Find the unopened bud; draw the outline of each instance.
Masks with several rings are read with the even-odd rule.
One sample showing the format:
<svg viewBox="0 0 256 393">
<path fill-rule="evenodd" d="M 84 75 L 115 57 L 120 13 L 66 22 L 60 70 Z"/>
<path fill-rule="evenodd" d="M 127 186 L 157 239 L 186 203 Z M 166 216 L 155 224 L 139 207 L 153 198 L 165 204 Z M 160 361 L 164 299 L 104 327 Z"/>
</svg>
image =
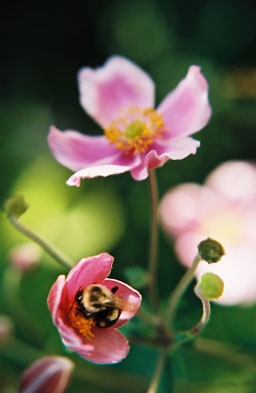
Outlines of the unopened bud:
<svg viewBox="0 0 256 393">
<path fill-rule="evenodd" d="M 198 246 L 198 251 L 201 258 L 209 263 L 214 263 L 218 262 L 225 253 L 225 251 L 222 245 L 217 241 L 210 238 L 208 238 L 200 243 Z"/>
<path fill-rule="evenodd" d="M 38 266 L 40 257 L 41 255 L 41 251 L 39 247 L 35 244 L 31 243 L 27 243 L 15 247 L 11 250 L 8 256 L 8 258 L 12 266 L 16 269 L 22 272 L 27 272 L 33 270 Z"/>
<path fill-rule="evenodd" d="M 12 196 L 7 199 L 4 204 L 4 209 L 8 216 L 12 215 L 13 216 L 17 218 L 21 216 L 28 208 L 28 206 L 23 197 L 21 196 Z"/>
<path fill-rule="evenodd" d="M 72 371 L 74 366 L 73 362 L 69 359 L 65 357 L 59 356 L 48 356 L 40 359 L 31 365 L 24 373 L 21 378 L 20 389 L 20 393 L 61 393 L 65 391 L 69 383 Z"/>
<path fill-rule="evenodd" d="M 213 300 L 218 298 L 222 295 L 224 287 L 224 283 L 220 277 L 219 276 L 212 273 L 206 273 L 201 277 L 200 288 L 200 289 L 204 296 L 209 300 Z"/>
</svg>

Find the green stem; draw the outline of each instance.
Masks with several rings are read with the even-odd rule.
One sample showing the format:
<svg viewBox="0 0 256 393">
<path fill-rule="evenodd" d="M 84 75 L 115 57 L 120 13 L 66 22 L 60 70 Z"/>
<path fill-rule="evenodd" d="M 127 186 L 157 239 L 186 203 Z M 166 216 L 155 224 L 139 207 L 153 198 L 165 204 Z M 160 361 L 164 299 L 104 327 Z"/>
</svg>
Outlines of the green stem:
<svg viewBox="0 0 256 393">
<path fill-rule="evenodd" d="M 100 379 L 99 376 L 99 371 L 95 367 L 91 367 L 83 366 L 76 365 L 73 378 L 89 386 L 86 391 L 95 391 L 94 387 L 102 388 L 112 392 L 125 392 L 132 393 L 145 392 L 147 384 L 144 376 L 137 375 L 126 371 L 117 370 L 106 368 L 101 368 L 100 373 Z"/>
<path fill-rule="evenodd" d="M 194 275 L 195 272 L 201 260 L 201 256 L 197 255 L 194 260 L 192 266 L 188 269 L 187 269 L 185 273 L 172 293 L 169 299 L 167 310 L 166 321 L 168 327 L 169 323 L 173 330 L 173 327 L 174 321 L 177 308 L 180 300 L 192 279 L 193 279 Z"/>
<path fill-rule="evenodd" d="M 240 348 L 234 345 L 227 343 L 205 338 L 199 337 L 194 341 L 194 346 L 196 350 L 207 355 L 208 356 L 212 356 L 223 359 L 229 362 L 239 365 L 243 365 L 248 368 L 249 367 L 255 369 L 256 361 L 256 357 L 251 354 L 243 352 Z"/>
<path fill-rule="evenodd" d="M 155 371 L 155 372 L 148 388 L 147 393 L 157 393 L 160 381 L 160 380 L 165 363 L 167 356 L 167 351 L 165 350 L 163 350 L 160 355 Z"/>
<path fill-rule="evenodd" d="M 201 300 L 203 309 L 202 314 L 202 316 L 199 322 L 191 329 L 191 333 L 194 335 L 198 335 L 206 325 L 209 321 L 210 317 L 210 311 L 211 313 L 210 307 L 210 303 L 208 299 L 204 296 L 200 289 L 199 285 L 197 284 L 194 289 L 194 291 L 197 296 Z"/>
<path fill-rule="evenodd" d="M 150 197 L 151 199 L 151 234 L 149 255 L 148 278 L 148 287 L 153 307 L 156 313 L 158 313 L 158 301 L 156 287 L 156 275 L 157 259 L 158 237 L 158 220 L 157 216 L 158 198 L 157 182 L 154 170 L 150 170 L 149 173 Z"/>
<path fill-rule="evenodd" d="M 1 357 L 21 366 L 25 368 L 39 358 L 45 355 L 45 353 L 22 341 L 17 338 L 13 338 L 4 343 L 2 343 L 0 347 L 0 353 Z"/>
<path fill-rule="evenodd" d="M 18 221 L 16 217 L 12 215 L 8 215 L 8 218 L 11 224 L 20 232 L 29 238 L 36 243 L 54 259 L 62 266 L 69 270 L 73 266 L 71 262 L 70 262 L 65 259 L 60 255 L 50 246 L 42 239 L 37 235 Z"/>
</svg>

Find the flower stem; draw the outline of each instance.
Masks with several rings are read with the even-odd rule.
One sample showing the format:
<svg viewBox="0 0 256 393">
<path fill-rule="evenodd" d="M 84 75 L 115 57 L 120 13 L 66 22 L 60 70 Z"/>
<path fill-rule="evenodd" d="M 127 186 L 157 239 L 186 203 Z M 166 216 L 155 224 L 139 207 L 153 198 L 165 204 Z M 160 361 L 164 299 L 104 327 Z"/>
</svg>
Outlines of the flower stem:
<svg viewBox="0 0 256 393">
<path fill-rule="evenodd" d="M 13 215 L 8 215 L 8 218 L 11 224 L 20 232 L 29 238 L 36 243 L 54 259 L 62 266 L 69 270 L 73 266 L 71 262 L 68 261 L 58 254 L 53 248 L 37 235 L 18 221 L 16 217 Z"/>
<path fill-rule="evenodd" d="M 149 173 L 150 197 L 151 201 L 151 234 L 149 255 L 148 278 L 148 287 L 153 307 L 156 312 L 158 312 L 158 302 L 155 282 L 156 280 L 157 253 L 158 241 L 158 221 L 157 216 L 158 196 L 157 183 L 155 174 L 154 170 L 150 170 Z"/>
<path fill-rule="evenodd" d="M 187 270 L 170 296 L 168 304 L 167 311 L 166 319 L 167 325 L 170 325 L 173 329 L 173 325 L 177 308 L 179 302 L 181 298 L 194 276 L 194 274 L 197 268 L 200 261 L 201 261 L 201 258 L 198 254 L 194 259 L 192 266 L 188 269 Z"/>
<path fill-rule="evenodd" d="M 167 352 L 165 348 L 161 353 L 156 367 L 155 372 L 148 388 L 147 393 L 157 393 L 160 381 L 160 380 L 165 363 L 167 355 Z"/>
<path fill-rule="evenodd" d="M 206 325 L 209 321 L 210 317 L 210 303 L 208 299 L 204 296 L 200 289 L 199 285 L 197 284 L 194 289 L 195 294 L 199 297 L 202 303 L 203 309 L 201 320 L 191 329 L 191 333 L 194 335 L 198 335 Z"/>
<path fill-rule="evenodd" d="M 0 349 L 0 354 L 2 359 L 10 361 L 24 368 L 28 366 L 33 362 L 40 357 L 45 355 L 44 352 L 36 348 L 31 345 L 24 342 L 15 337 L 16 338 L 12 338 L 6 342 L 1 344 Z"/>
<path fill-rule="evenodd" d="M 201 353 L 219 358 L 238 365 L 243 365 L 248 368 L 253 368 L 255 371 L 256 357 L 249 353 L 244 352 L 241 348 L 231 344 L 201 337 L 198 337 L 194 344 L 195 349 Z"/>
</svg>

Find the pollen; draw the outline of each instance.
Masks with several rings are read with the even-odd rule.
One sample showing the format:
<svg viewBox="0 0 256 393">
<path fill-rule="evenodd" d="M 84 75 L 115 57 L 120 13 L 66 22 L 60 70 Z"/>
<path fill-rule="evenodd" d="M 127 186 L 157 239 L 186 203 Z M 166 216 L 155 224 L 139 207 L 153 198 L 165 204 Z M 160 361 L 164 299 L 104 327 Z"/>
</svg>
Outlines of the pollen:
<svg viewBox="0 0 256 393">
<path fill-rule="evenodd" d="M 77 329 L 79 333 L 83 336 L 88 340 L 91 341 L 92 339 L 95 335 L 91 331 L 95 324 L 94 320 L 91 318 L 85 318 L 85 317 L 81 311 L 81 307 L 80 306 L 75 299 L 74 301 L 70 306 L 68 313 L 69 318 L 71 323 L 73 327 Z"/>
<path fill-rule="evenodd" d="M 156 138 L 162 138 L 163 120 L 162 115 L 159 114 L 151 108 L 143 109 L 137 107 L 133 107 L 128 109 L 120 111 L 120 116 L 112 122 L 108 128 L 104 130 L 106 138 L 109 139 L 110 143 L 114 144 L 117 149 L 123 150 L 125 154 L 131 154 L 135 155 L 139 153 L 144 153 L 150 148 Z"/>
</svg>

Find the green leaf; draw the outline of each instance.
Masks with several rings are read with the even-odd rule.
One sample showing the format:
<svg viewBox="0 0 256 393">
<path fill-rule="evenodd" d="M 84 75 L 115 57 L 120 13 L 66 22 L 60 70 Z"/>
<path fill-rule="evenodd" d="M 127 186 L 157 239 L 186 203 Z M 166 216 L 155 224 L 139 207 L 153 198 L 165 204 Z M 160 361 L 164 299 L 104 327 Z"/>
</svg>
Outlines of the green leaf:
<svg viewBox="0 0 256 393">
<path fill-rule="evenodd" d="M 129 267 L 124 270 L 124 274 L 126 279 L 129 283 L 131 285 L 135 287 L 136 288 L 142 288 L 146 287 L 148 278 L 148 274 L 147 270 L 140 266 L 131 266 L 133 267 Z"/>
</svg>

